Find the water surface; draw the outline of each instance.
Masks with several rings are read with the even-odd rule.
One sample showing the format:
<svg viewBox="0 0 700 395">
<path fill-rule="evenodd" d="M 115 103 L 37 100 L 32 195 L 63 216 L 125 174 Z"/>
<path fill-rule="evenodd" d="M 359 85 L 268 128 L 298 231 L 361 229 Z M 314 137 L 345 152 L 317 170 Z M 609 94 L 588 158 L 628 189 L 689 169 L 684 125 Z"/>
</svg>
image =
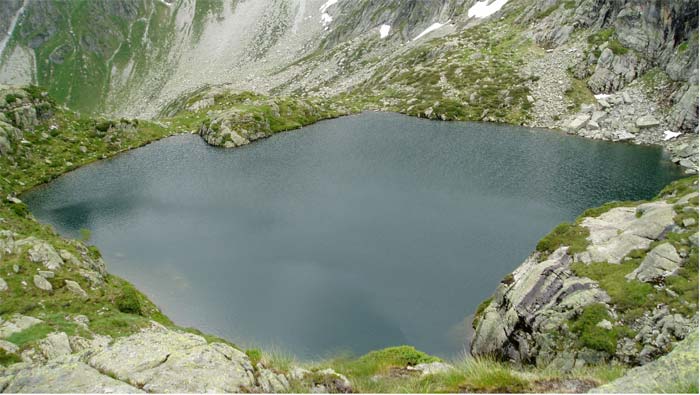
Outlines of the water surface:
<svg viewBox="0 0 700 395">
<path fill-rule="evenodd" d="M 431 122 L 392 114 L 367 113 L 320 123 L 231 151 L 210 147 L 197 136 L 176 136 L 75 171 L 23 196 L 38 219 L 52 224 L 63 234 L 77 236 L 81 227 L 92 230 L 92 242 L 101 249 L 110 271 L 126 278 L 150 296 L 176 323 L 219 335 L 243 346 L 280 347 L 306 359 L 348 350 L 356 354 L 391 345 L 410 344 L 437 355 L 452 356 L 461 352 L 467 338 L 464 320 L 533 249 L 538 239 L 562 221 L 570 221 L 587 208 L 612 200 L 650 198 L 680 173 L 662 157 L 661 149 L 592 141 L 551 132 L 491 124 Z"/>
</svg>

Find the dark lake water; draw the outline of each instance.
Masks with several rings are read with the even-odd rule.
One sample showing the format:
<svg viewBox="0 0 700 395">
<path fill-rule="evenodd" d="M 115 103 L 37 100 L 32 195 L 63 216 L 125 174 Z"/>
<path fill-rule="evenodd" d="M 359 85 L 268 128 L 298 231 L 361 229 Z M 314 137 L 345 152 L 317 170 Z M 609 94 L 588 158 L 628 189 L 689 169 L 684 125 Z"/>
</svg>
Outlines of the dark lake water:
<svg viewBox="0 0 700 395">
<path fill-rule="evenodd" d="M 92 242 L 101 249 L 110 271 L 128 279 L 151 297 L 176 323 L 219 335 L 243 346 L 278 347 L 305 359 L 346 351 L 358 354 L 385 346 L 407 344 L 447 358 L 461 352 L 467 340 L 465 319 L 533 249 L 537 241 L 558 223 L 572 220 L 587 208 L 613 200 L 650 198 L 680 174 L 655 148 L 597 142 L 546 131 L 492 124 L 431 122 L 393 114 L 367 113 L 320 123 L 231 151 L 208 146 L 198 136 L 177 136 L 74 171 L 23 196 L 37 218 L 53 225 L 63 234 L 76 237 L 82 227 L 92 230 Z"/>
</svg>

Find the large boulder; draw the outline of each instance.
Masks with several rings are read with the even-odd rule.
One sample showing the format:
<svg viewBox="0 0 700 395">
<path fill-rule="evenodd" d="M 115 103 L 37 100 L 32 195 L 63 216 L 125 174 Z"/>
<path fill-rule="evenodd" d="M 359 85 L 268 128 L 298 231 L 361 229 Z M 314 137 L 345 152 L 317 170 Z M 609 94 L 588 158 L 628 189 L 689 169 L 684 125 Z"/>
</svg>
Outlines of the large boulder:
<svg viewBox="0 0 700 395">
<path fill-rule="evenodd" d="M 223 343 L 208 343 L 204 338 L 192 334 L 173 331 L 154 324 L 154 327 L 120 340 L 89 357 L 88 364 L 99 371 L 147 391 L 160 393 L 171 392 L 240 392 L 253 389 L 256 385 L 252 365 L 245 354 Z"/>
<path fill-rule="evenodd" d="M 14 365 L 6 369 L 0 370 L 0 391 L 10 393 L 54 393 L 58 392 L 67 393 L 142 393 L 143 391 L 133 386 L 103 374 L 84 363 L 74 359 L 58 359 L 45 364 L 32 364 L 24 363 Z"/>
<path fill-rule="evenodd" d="M 56 251 L 51 244 L 43 240 L 38 239 L 34 237 L 30 237 L 18 241 L 14 244 L 18 247 L 29 246 L 28 257 L 31 262 L 40 263 L 50 270 L 56 270 L 61 267 L 63 261 L 60 255 Z"/>
<path fill-rule="evenodd" d="M 681 266 L 682 260 L 671 243 L 663 243 L 651 250 L 646 256 L 638 268 L 625 277 L 629 280 L 636 279 L 645 282 L 654 282 L 675 273 Z"/>
</svg>

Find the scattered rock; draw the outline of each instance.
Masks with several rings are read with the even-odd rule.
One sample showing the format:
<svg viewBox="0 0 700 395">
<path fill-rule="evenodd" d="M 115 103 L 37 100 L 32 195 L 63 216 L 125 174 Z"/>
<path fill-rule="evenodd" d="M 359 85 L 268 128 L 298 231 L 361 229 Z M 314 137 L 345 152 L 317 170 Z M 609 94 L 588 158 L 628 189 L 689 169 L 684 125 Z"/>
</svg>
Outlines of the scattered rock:
<svg viewBox="0 0 700 395">
<path fill-rule="evenodd" d="M 9 290 L 9 288 L 7 282 L 2 278 L 0 278 L 0 292 L 4 292 Z"/>
<path fill-rule="evenodd" d="M 607 320 L 602 320 L 595 326 L 608 330 L 612 330 L 613 326 L 611 322 Z"/>
<path fill-rule="evenodd" d="M 55 277 L 55 273 L 51 271 L 41 271 L 41 270 L 37 272 L 40 276 L 45 278 L 46 279 L 54 278 Z"/>
<path fill-rule="evenodd" d="M 26 245 L 32 245 L 28 252 L 30 262 L 41 263 L 49 270 L 56 270 L 62 266 L 63 262 L 60 256 L 51 245 L 44 241 L 31 237 L 26 239 L 18 241 L 16 244 L 19 246 Z"/>
<path fill-rule="evenodd" d="M 5 340 L 0 340 L 0 349 L 4 350 L 7 353 L 11 354 L 15 354 L 19 351 L 19 347 L 13 343 L 9 342 Z"/>
<path fill-rule="evenodd" d="M 0 338 L 6 338 L 10 336 L 15 333 L 21 332 L 35 325 L 44 322 L 36 318 L 19 314 L 15 314 L 8 320 L 3 322 L 0 317 Z"/>
<path fill-rule="evenodd" d="M 54 289 L 53 288 L 50 282 L 49 282 L 43 277 L 39 275 L 34 275 L 33 280 L 34 285 L 38 288 L 45 291 L 51 291 Z"/>
<path fill-rule="evenodd" d="M 312 372 L 309 370 L 299 367 L 295 366 L 290 369 L 289 374 L 288 374 L 290 379 L 299 381 L 304 379 L 306 376 L 311 374 Z"/>
<path fill-rule="evenodd" d="M 625 277 L 629 280 L 637 279 L 644 282 L 654 282 L 666 277 L 676 272 L 681 267 L 681 259 L 676 250 L 670 243 L 662 243 L 648 253 L 638 268 Z"/>
<path fill-rule="evenodd" d="M 646 115 L 637 119 L 635 124 L 639 128 L 643 129 L 644 128 L 649 128 L 657 126 L 661 125 L 660 124 L 660 123 L 657 119 L 650 115 Z"/>
<path fill-rule="evenodd" d="M 325 369 L 323 370 L 317 371 L 315 377 L 322 376 L 322 378 L 319 382 L 315 382 L 311 390 L 312 393 L 352 393 L 352 389 L 351 382 L 343 375 L 336 372 L 332 369 Z"/>
<path fill-rule="evenodd" d="M 573 132 L 575 132 L 579 130 L 585 126 L 588 121 L 589 121 L 590 117 L 588 114 L 580 114 L 569 123 L 567 127 L 568 131 Z"/>
<path fill-rule="evenodd" d="M 630 370 L 622 377 L 612 382 L 592 390 L 593 393 L 631 393 L 684 392 L 698 384 L 698 333 L 696 329 L 688 338 L 677 344 L 673 351 L 657 360 Z"/>
<path fill-rule="evenodd" d="M 63 332 L 53 332 L 48 334 L 45 338 L 39 341 L 38 348 L 46 360 L 52 360 L 65 355 L 70 355 L 72 352 L 67 334 Z"/>
<path fill-rule="evenodd" d="M 260 369 L 259 372 L 258 381 L 262 392 L 267 393 L 283 393 L 288 392 L 290 387 L 289 383 L 286 378 L 283 374 L 279 374 L 267 369 Z"/>
<path fill-rule="evenodd" d="M 68 290 L 69 291 L 75 294 L 84 299 L 88 299 L 88 295 L 87 292 L 83 290 L 77 282 L 70 280 L 65 280 L 65 285 Z"/>
</svg>

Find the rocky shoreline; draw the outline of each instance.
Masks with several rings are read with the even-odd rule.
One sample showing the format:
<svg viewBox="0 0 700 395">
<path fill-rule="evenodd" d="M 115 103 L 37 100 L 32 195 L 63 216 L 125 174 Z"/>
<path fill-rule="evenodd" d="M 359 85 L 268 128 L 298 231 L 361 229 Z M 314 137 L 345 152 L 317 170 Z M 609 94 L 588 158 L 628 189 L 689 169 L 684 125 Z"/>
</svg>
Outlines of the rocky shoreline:
<svg viewBox="0 0 700 395">
<path fill-rule="evenodd" d="M 573 223 L 559 227 L 541 241 L 536 252 L 503 281 L 477 315 L 474 338 L 471 345 L 472 355 L 496 355 L 515 362 L 564 369 L 601 363 L 647 364 L 669 351 L 674 344 L 698 331 L 697 269 L 698 263 L 698 180 L 694 178 L 674 183 L 651 202 L 627 204 L 615 204 L 585 213 Z"/>
</svg>

